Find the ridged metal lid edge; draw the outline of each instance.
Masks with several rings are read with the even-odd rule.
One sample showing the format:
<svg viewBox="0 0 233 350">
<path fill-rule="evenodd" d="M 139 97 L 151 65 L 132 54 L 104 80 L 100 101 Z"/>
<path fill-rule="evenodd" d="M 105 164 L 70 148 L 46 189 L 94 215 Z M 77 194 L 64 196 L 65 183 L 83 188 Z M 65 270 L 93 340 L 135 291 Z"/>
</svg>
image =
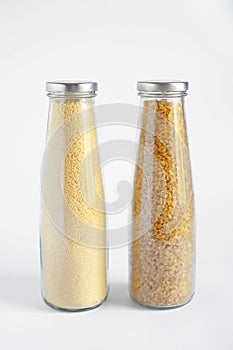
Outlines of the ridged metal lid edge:
<svg viewBox="0 0 233 350">
<path fill-rule="evenodd" d="M 168 92 L 166 93 L 173 92 L 184 92 L 188 90 L 188 82 L 186 81 L 173 80 L 169 81 L 165 80 L 145 80 L 143 81 L 138 81 L 137 84 L 137 90 L 140 92 L 146 92 L 151 93 L 156 92 L 154 93 Z"/>
<path fill-rule="evenodd" d="M 69 81 L 70 80 L 65 81 L 61 80 L 62 81 L 50 81 L 46 83 L 46 91 L 50 93 L 88 93 L 98 91 L 98 83 L 96 82 L 79 80 Z"/>
</svg>

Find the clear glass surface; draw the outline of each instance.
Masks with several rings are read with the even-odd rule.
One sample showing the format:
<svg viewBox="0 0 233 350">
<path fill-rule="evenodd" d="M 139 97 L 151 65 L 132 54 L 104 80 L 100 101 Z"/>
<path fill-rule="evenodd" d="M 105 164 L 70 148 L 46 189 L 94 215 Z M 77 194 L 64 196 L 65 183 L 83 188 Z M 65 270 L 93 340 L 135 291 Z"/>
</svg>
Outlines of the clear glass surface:
<svg viewBox="0 0 233 350">
<path fill-rule="evenodd" d="M 93 98 L 70 95 L 51 95 L 50 99 L 49 116 L 47 132 L 47 142 L 42 171 L 42 204 L 41 227 L 41 258 L 42 280 L 42 295 L 47 304 L 59 310 L 80 311 L 98 306 L 105 300 L 107 293 L 107 264 L 105 226 L 105 211 L 103 187 L 99 161 L 98 147 L 93 107 Z"/>
<path fill-rule="evenodd" d="M 135 173 L 133 204 L 130 287 L 130 292 L 132 299 L 144 306 L 154 308 L 171 308 L 181 306 L 191 300 L 194 292 L 194 273 L 195 251 L 194 218 L 194 199 L 187 137 L 185 121 L 184 100 L 183 96 L 143 96 L 142 101 L 139 125 L 141 130 L 137 158 L 137 165 Z"/>
</svg>

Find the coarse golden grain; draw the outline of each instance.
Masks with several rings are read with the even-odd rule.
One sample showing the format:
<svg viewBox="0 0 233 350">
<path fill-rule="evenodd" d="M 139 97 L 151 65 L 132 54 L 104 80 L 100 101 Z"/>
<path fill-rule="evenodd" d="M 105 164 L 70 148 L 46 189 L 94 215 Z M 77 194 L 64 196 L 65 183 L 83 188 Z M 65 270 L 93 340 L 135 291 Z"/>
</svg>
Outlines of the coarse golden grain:
<svg viewBox="0 0 233 350">
<path fill-rule="evenodd" d="M 193 225 L 193 195 L 187 139 L 182 105 L 178 102 L 170 102 L 164 98 L 159 100 L 146 100 L 144 104 L 138 161 L 135 178 L 134 206 L 133 211 L 134 222 L 133 227 L 131 284 L 131 294 L 134 299 L 145 305 L 159 307 L 170 307 L 183 304 L 191 298 L 193 291 L 193 254 L 194 248 Z M 151 177 L 151 192 L 147 190 L 145 177 Z M 151 157 L 146 156 L 146 150 L 152 153 Z M 148 195 L 150 198 L 148 206 Z"/>
<path fill-rule="evenodd" d="M 57 215 L 61 217 L 63 221 L 62 229 L 56 226 L 45 207 L 42 214 L 41 242 L 42 246 L 43 280 L 43 294 L 46 301 L 55 306 L 66 309 L 80 309 L 92 307 L 99 304 L 105 299 L 107 290 L 106 271 L 105 230 L 105 209 L 104 209 L 102 180 L 100 171 L 98 154 L 95 150 L 97 146 L 97 140 L 93 113 L 91 104 L 88 99 L 78 99 L 72 98 L 62 99 L 56 98 L 52 103 L 51 120 L 48 132 L 49 140 L 54 136 L 59 127 L 63 127 L 63 131 L 60 135 L 60 145 L 64 144 L 64 149 L 57 149 L 53 152 L 48 153 L 46 165 L 50 169 L 47 181 L 48 185 L 55 181 L 52 175 L 61 170 L 56 167 L 55 158 L 59 156 L 59 152 L 64 152 L 64 165 L 62 171 L 62 176 L 64 196 L 62 204 L 56 203 L 62 198 L 50 198 L 56 211 L 56 204 L 59 208 Z M 85 161 L 91 153 L 91 162 Z M 94 247 L 88 246 L 90 241 L 94 243 Z M 74 140 L 70 141 L 75 134 Z"/>
</svg>

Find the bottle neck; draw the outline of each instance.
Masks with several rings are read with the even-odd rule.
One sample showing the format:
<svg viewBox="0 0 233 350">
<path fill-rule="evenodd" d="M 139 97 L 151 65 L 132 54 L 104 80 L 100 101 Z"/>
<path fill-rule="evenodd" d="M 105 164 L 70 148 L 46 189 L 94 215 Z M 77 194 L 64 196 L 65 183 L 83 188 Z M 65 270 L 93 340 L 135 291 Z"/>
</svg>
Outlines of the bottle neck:
<svg viewBox="0 0 233 350">
<path fill-rule="evenodd" d="M 140 92 L 139 96 L 141 97 L 141 106 L 145 106 L 144 105 L 149 103 L 149 104 L 152 108 L 154 103 L 150 104 L 150 100 L 152 102 L 161 102 L 159 101 L 163 102 L 163 101 L 169 104 L 179 104 L 183 106 L 184 104 L 184 96 L 185 98 L 186 94 L 174 94 L 176 93 L 168 94 L 141 94 Z"/>
<path fill-rule="evenodd" d="M 151 92 L 139 91 L 138 95 L 144 98 L 155 98 L 153 99 L 160 98 L 168 99 L 177 98 L 181 98 L 187 95 L 187 91 L 167 92 Z"/>
<path fill-rule="evenodd" d="M 47 95 L 48 97 L 53 99 L 55 98 L 68 100 L 73 99 L 92 99 L 96 96 L 96 92 L 94 91 L 90 92 L 78 93 L 48 93 Z"/>
<path fill-rule="evenodd" d="M 72 93 L 67 94 L 61 93 L 48 93 L 49 101 L 49 111 L 47 129 L 47 138 L 51 137 L 52 134 L 63 124 L 69 119 L 75 118 L 79 117 L 84 120 L 86 119 L 87 115 L 92 115 L 93 113 L 94 101 L 95 93 L 85 93 L 80 94 Z"/>
</svg>

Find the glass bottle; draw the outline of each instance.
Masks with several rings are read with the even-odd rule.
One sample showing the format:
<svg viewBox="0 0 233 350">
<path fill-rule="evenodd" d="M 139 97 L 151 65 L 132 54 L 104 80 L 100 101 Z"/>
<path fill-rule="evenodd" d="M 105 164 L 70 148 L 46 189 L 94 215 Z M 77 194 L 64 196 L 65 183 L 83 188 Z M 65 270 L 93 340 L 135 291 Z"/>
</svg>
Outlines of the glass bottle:
<svg viewBox="0 0 233 350">
<path fill-rule="evenodd" d="M 59 81 L 57 82 L 48 82 L 46 86 L 50 100 L 46 147 L 42 167 L 42 202 L 41 225 L 41 259 L 42 281 L 42 295 L 45 302 L 49 305 L 59 310 L 76 311 L 93 308 L 99 305 L 105 300 L 107 293 L 107 273 L 105 225 L 105 215 L 104 196 L 97 145 L 97 138 L 93 107 L 97 89 L 97 83 L 81 81 Z"/>
<path fill-rule="evenodd" d="M 133 300 L 144 306 L 161 309 L 182 306 L 190 301 L 194 293 L 194 273 L 195 251 L 194 220 L 194 201 L 190 163 L 185 121 L 184 100 L 188 86 L 188 82 L 176 81 L 140 81 L 137 85 L 141 98 L 140 121 L 140 137 L 135 175 L 133 203 L 133 221 L 132 232 L 130 293 Z"/>
</svg>

